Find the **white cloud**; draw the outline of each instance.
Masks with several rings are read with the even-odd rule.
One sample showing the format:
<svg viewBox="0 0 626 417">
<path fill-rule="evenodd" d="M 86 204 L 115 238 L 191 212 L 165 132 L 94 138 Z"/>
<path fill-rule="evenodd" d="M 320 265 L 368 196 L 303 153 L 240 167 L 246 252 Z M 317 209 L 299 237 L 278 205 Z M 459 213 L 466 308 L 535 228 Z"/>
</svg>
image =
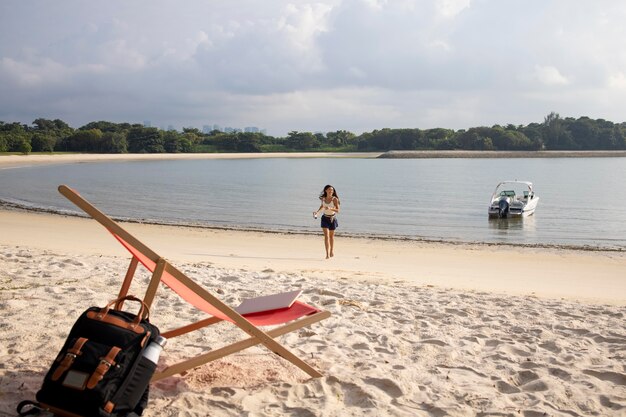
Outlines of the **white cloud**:
<svg viewBox="0 0 626 417">
<path fill-rule="evenodd" d="M 388 0 L 362 0 L 362 2 L 366 4 L 369 7 L 373 9 L 381 9 L 387 5 L 388 4 Z"/>
<path fill-rule="evenodd" d="M 454 17 L 470 6 L 471 0 L 437 0 L 436 3 L 436 7 L 440 14 L 446 18 L 450 18 Z"/>
<path fill-rule="evenodd" d="M 278 22 L 278 30 L 284 38 L 293 48 L 294 53 L 304 60 L 305 68 L 313 71 L 323 68 L 323 63 L 320 56 L 316 41 L 318 36 L 328 30 L 327 23 L 328 14 L 332 9 L 330 5 L 319 4 L 307 4 L 302 6 L 298 6 L 291 4 L 287 6 L 285 14 Z"/>
<path fill-rule="evenodd" d="M 559 70 L 553 66 L 535 66 L 534 74 L 537 80 L 543 84 L 549 86 L 561 85 L 565 85 L 569 84 L 569 80 L 559 72 Z"/>
<path fill-rule="evenodd" d="M 626 89 L 626 76 L 624 72 L 616 72 L 618 73 L 611 74 L 608 79 L 608 86 L 612 88 L 621 89 Z"/>
</svg>

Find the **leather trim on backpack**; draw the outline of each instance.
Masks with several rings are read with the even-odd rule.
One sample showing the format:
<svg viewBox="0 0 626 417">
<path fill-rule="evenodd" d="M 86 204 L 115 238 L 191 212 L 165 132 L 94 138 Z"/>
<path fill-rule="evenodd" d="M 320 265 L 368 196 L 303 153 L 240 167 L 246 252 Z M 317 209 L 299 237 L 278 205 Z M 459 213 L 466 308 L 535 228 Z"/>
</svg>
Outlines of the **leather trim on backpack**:
<svg viewBox="0 0 626 417">
<path fill-rule="evenodd" d="M 104 405 L 103 410 L 109 413 L 111 413 L 115 407 L 115 404 L 110 401 L 109 401 Z"/>
<path fill-rule="evenodd" d="M 138 334 L 142 334 L 145 330 L 143 327 L 135 323 L 129 323 L 119 318 L 109 315 L 103 315 L 97 312 L 93 311 L 89 311 L 87 314 L 87 318 L 103 322 L 132 331 Z"/>
<path fill-rule="evenodd" d="M 93 389 L 103 378 L 106 373 L 108 372 L 111 367 L 116 365 L 116 362 L 114 360 L 117 355 L 121 350 L 121 348 L 114 346 L 109 351 L 106 356 L 101 358 L 99 364 L 88 380 L 86 387 L 89 389 Z"/>
<path fill-rule="evenodd" d="M 51 380 L 54 381 L 58 380 L 63 374 L 66 371 L 70 368 L 74 361 L 77 356 L 81 354 L 81 349 L 88 339 L 80 337 L 82 338 L 78 338 L 72 348 L 68 349 L 60 364 L 56 369 L 51 377 Z"/>
</svg>

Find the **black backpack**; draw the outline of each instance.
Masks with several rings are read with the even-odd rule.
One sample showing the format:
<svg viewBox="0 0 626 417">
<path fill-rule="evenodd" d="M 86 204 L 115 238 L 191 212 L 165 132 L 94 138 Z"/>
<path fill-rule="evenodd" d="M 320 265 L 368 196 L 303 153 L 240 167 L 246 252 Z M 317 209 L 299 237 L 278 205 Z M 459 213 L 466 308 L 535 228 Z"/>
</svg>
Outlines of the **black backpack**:
<svg viewBox="0 0 626 417">
<path fill-rule="evenodd" d="M 139 299 L 133 296 L 127 296 L 110 302 L 105 308 L 93 307 L 86 310 L 73 325 L 64 345 L 45 377 L 41 388 L 36 395 L 37 402 L 25 401 L 19 404 L 17 410 L 20 415 L 34 414 L 42 410 L 48 411 L 58 416 L 77 417 L 111 417 L 141 415 L 148 402 L 148 385 L 157 365 L 142 355 L 145 348 L 159 336 L 159 329 L 150 323 L 148 307 Z M 141 305 L 138 314 L 112 309 L 113 305 L 119 306 L 126 300 L 138 301 Z M 28 410 L 24 410 L 28 406 L 32 407 Z"/>
</svg>

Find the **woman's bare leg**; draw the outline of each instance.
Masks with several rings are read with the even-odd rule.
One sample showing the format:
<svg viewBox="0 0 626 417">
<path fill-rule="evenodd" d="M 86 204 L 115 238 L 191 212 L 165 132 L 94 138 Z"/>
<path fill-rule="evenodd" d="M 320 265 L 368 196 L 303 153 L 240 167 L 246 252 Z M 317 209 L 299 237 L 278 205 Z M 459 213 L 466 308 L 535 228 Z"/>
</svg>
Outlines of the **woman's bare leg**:
<svg viewBox="0 0 626 417">
<path fill-rule="evenodd" d="M 322 229 L 324 232 L 324 239 L 326 254 L 326 259 L 330 258 L 329 257 L 329 229 L 327 228 L 322 228 Z M 332 250 L 331 248 L 331 252 L 332 254 Z"/>
<path fill-rule="evenodd" d="M 329 235 L 330 257 L 333 257 L 334 255 L 333 251 L 334 247 L 334 230 L 329 230 Z"/>
</svg>

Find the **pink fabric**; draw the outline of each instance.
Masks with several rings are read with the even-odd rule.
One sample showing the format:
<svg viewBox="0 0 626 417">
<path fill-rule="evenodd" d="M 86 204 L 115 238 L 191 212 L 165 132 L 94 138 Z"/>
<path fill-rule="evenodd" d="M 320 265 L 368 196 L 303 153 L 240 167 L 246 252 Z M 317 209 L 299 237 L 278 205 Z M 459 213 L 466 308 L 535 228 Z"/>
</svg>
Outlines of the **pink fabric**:
<svg viewBox="0 0 626 417">
<path fill-rule="evenodd" d="M 302 302 L 296 301 L 290 308 L 249 314 L 244 316 L 248 321 L 257 326 L 275 325 L 284 323 L 318 312 L 319 310 Z M 185 285 L 165 270 L 161 276 L 161 281 L 173 290 L 182 298 L 197 308 L 211 315 L 227 321 L 233 322 L 232 320 Z M 116 234 L 111 232 L 116 239 L 144 266 L 153 273 L 156 267 L 155 262 Z"/>
</svg>

